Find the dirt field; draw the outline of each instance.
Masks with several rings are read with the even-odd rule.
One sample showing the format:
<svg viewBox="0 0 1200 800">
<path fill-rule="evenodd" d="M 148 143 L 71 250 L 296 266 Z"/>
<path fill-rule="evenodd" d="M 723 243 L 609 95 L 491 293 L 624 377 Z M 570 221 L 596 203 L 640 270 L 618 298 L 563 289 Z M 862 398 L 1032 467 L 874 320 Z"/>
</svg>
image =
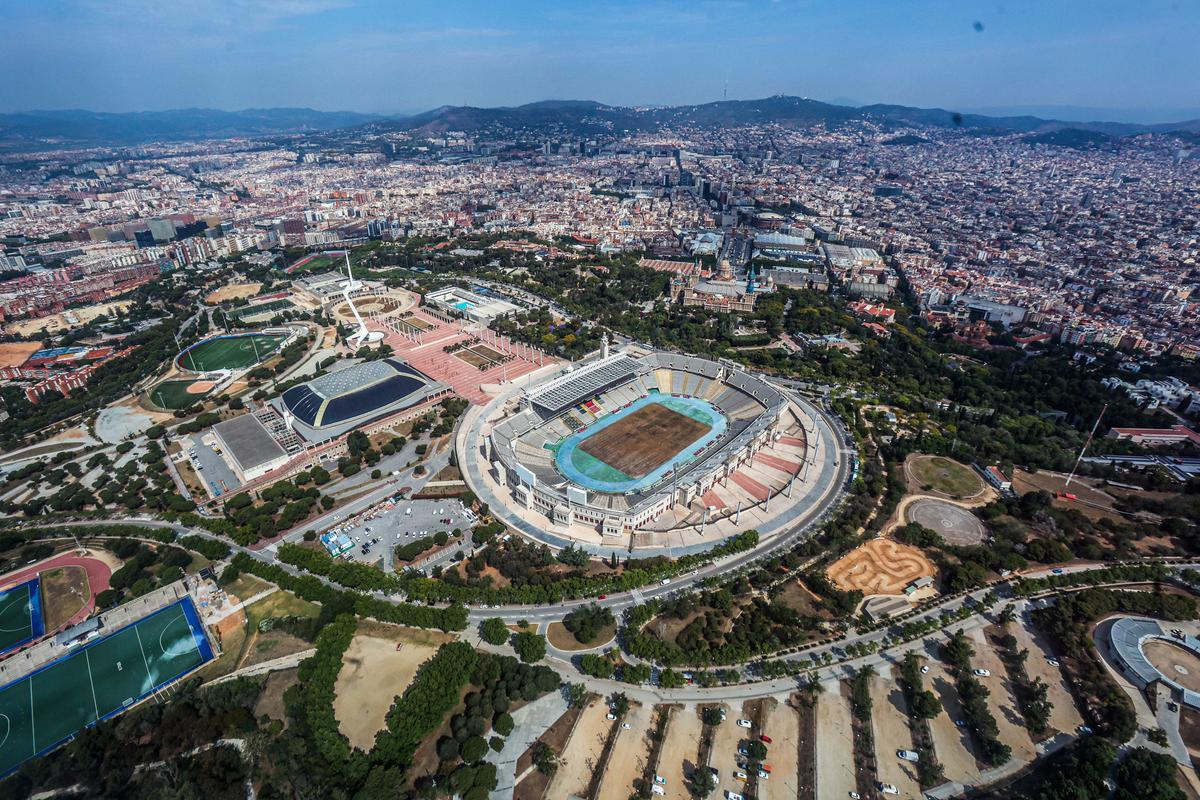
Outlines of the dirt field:
<svg viewBox="0 0 1200 800">
<path fill-rule="evenodd" d="M 1064 508 L 1075 508 L 1094 520 L 1104 518 L 1116 521 L 1127 522 L 1131 519 L 1113 510 L 1114 498 L 1097 485 L 1099 482 L 1093 479 L 1076 477 L 1067 490 L 1076 496 L 1077 500 L 1055 499 L 1053 505 Z M 1053 495 L 1064 490 L 1067 476 L 1059 473 L 1047 472 L 1030 473 L 1016 468 L 1013 477 L 1013 487 L 1020 495 L 1030 491 L 1044 490 Z"/>
<path fill-rule="evenodd" d="M 394 697 L 402 693 L 412 680 L 419 666 L 436 652 L 435 647 L 405 642 L 397 653 L 395 642 L 387 639 L 356 635 L 344 657 L 335 687 L 334 711 L 340 728 L 353 746 L 368 750 L 373 746 L 375 734 L 384 727 L 386 714 Z"/>
<path fill-rule="evenodd" d="M 103 315 L 111 315 L 117 311 L 124 311 L 132 305 L 132 301 L 124 300 L 78 308 L 34 319 L 14 321 L 3 326 L 6 333 L 24 336 L 34 335 L 44 330 L 54 333 L 86 324 Z"/>
<path fill-rule="evenodd" d="M 50 570 L 40 575 L 42 597 L 44 602 L 45 628 L 47 632 L 55 631 L 83 608 L 91 595 L 86 571 L 81 567 L 69 566 Z"/>
<path fill-rule="evenodd" d="M 925 688 L 933 692 L 942 703 L 943 711 L 929 722 L 937 756 L 944 768 L 946 779 L 970 785 L 978 783 L 981 775 L 966 728 L 955 727 L 954 720 L 963 719 L 956 689 L 942 662 L 931 659 L 926 661 L 931 670 L 923 676 Z"/>
<path fill-rule="evenodd" d="M 283 693 L 298 680 L 298 669 L 294 668 L 270 673 L 254 708 L 254 714 L 256 718 L 265 714 L 269 717 L 286 723 L 286 715 L 284 710 Z"/>
<path fill-rule="evenodd" d="M 829 578 L 842 590 L 861 589 L 866 595 L 885 594 L 902 594 L 905 587 L 916 578 L 935 575 L 936 569 L 933 564 L 919 549 L 890 540 L 876 538 L 852 551 L 831 565 L 827 572 Z"/>
<path fill-rule="evenodd" d="M 1013 758 L 1024 762 L 1032 761 L 1036 755 L 1033 743 L 1021 715 L 1007 671 L 997 652 L 986 639 L 983 630 L 976 630 L 969 635 L 976 651 L 972 661 L 972 667 L 990 670 L 991 676 L 977 678 L 990 692 L 987 703 L 998 724 L 1000 740 L 1011 747 Z"/>
<path fill-rule="evenodd" d="M 495 363 L 505 355 L 483 344 L 477 344 L 455 352 L 454 356 L 475 367 L 480 368 Z"/>
<path fill-rule="evenodd" d="M 915 764 L 901 759 L 896 754 L 897 750 L 914 750 L 913 742 L 908 723 L 908 710 L 904 695 L 888 667 L 881 667 L 878 674 L 871 679 L 872 721 L 876 752 L 878 777 L 880 781 L 893 784 L 899 789 L 899 797 L 918 800 L 922 797 Z"/>
<path fill-rule="evenodd" d="M 235 283 L 220 287 L 207 295 L 205 302 L 210 305 L 215 305 L 223 302 L 256 296 L 262 287 L 262 283 Z"/>
<path fill-rule="evenodd" d="M 709 426 L 684 414 L 675 411 L 660 403 L 651 403 L 636 410 L 581 442 L 578 448 L 631 478 L 641 478 L 670 459 L 709 430 Z"/>
<path fill-rule="evenodd" d="M 546 798 L 565 798 L 573 795 L 584 796 L 601 753 L 612 723 L 606 719 L 608 709 L 603 699 L 596 698 L 583 712 L 567 745 L 561 754 L 562 761 L 546 793 Z"/>
<path fill-rule="evenodd" d="M 653 706 L 632 704 L 624 720 L 631 728 L 620 730 L 603 778 L 598 795 L 598 800 L 627 800 L 634 791 L 634 781 L 641 777 L 645 768 L 650 745 L 647 735 L 653 723 Z"/>
<path fill-rule="evenodd" d="M 666 796 L 669 800 L 692 800 L 687 785 L 696 767 L 702 726 L 696 705 L 686 705 L 673 710 L 669 721 L 657 771 L 667 782 L 665 786 Z"/>
<path fill-rule="evenodd" d="M 747 738 L 748 731 L 736 725 L 736 720 L 744 716 L 741 704 L 726 705 L 727 717 L 725 721 L 716 726 L 714 740 L 708 764 L 719 771 L 717 786 L 718 794 L 723 797 L 726 791 L 741 793 L 745 788 L 745 784 L 733 778 L 733 772 L 736 768 L 736 762 L 741 758 L 737 752 L 739 744 Z"/>
<path fill-rule="evenodd" d="M 848 699 L 842 694 L 840 682 L 826 681 L 817 702 L 817 797 L 822 798 L 845 798 L 856 789 L 854 770 L 851 711 Z"/>
<path fill-rule="evenodd" d="M 18 366 L 23 363 L 34 353 L 42 349 L 42 342 L 6 342 L 0 344 L 0 367 Z"/>
<path fill-rule="evenodd" d="M 958 546 L 971 546 L 980 544 L 984 537 L 984 528 L 982 522 L 970 511 L 947 501 L 929 498 L 916 498 L 906 508 L 906 518 L 938 533 L 948 544 Z"/>
<path fill-rule="evenodd" d="M 1169 678 L 1192 691 L 1200 691 L 1200 659 L 1188 651 L 1171 643 L 1159 640 L 1149 640 L 1143 647 L 1143 651 L 1151 665 Z"/>
<path fill-rule="evenodd" d="M 921 455 L 911 455 L 905 465 L 906 472 L 917 488 L 956 498 L 969 498 L 982 492 L 985 486 L 981 478 L 969 467 L 953 460 L 939 456 Z"/>
<path fill-rule="evenodd" d="M 1053 656 L 1043 635 L 1019 623 L 1013 623 L 1007 628 L 1018 639 L 1018 648 L 1028 649 L 1029 655 L 1025 664 L 1027 673 L 1031 680 L 1039 676 L 1048 688 L 1047 696 L 1053 707 L 1050 716 L 1050 727 L 1057 731 L 1071 734 L 1083 721 L 1066 684 L 1060 669 L 1049 664 L 1046 659 Z"/>
<path fill-rule="evenodd" d="M 795 709 L 780 702 L 768 713 L 762 730 L 773 739 L 769 752 L 768 762 L 772 769 L 770 779 L 758 782 L 760 800 L 797 800 L 799 787 L 798 764 L 799 717 Z"/>
</svg>

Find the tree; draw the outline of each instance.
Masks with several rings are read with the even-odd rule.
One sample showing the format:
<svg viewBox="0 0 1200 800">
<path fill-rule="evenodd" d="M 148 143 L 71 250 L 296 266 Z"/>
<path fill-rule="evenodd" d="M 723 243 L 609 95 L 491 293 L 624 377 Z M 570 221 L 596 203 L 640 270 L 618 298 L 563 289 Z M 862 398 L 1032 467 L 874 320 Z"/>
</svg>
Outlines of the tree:
<svg viewBox="0 0 1200 800">
<path fill-rule="evenodd" d="M 692 792 L 699 797 L 706 798 L 714 792 L 718 781 L 709 767 L 698 767 L 693 772 L 691 783 Z"/>
<path fill-rule="evenodd" d="M 588 693 L 585 685 L 580 683 L 573 683 L 568 686 L 567 692 L 569 705 L 573 708 L 582 708 L 586 702 Z"/>
<path fill-rule="evenodd" d="M 725 720 L 725 716 L 720 707 L 713 706 L 709 706 L 704 708 L 701 714 L 701 720 L 704 725 L 713 726 L 721 724 Z"/>
<path fill-rule="evenodd" d="M 1135 800 L 1152 797 L 1158 800 L 1184 800 L 1185 795 L 1176 782 L 1176 764 L 1170 756 L 1153 752 L 1143 747 L 1138 747 L 1131 751 L 1129 755 L 1116 769 L 1115 775 L 1117 789 L 1114 800 Z"/>
<path fill-rule="evenodd" d="M 767 748 L 765 744 L 758 740 L 753 740 L 746 746 L 751 760 L 760 762 L 767 758 Z"/>
<path fill-rule="evenodd" d="M 595 640 L 600 631 L 615 624 L 615 619 L 610 609 L 592 604 L 572 610 L 563 620 L 564 627 L 573 634 L 575 639 L 582 644 L 589 644 Z"/>
<path fill-rule="evenodd" d="M 546 640 L 544 636 L 534 633 L 523 631 L 513 636 L 513 647 L 521 661 L 525 663 L 532 663 L 542 660 L 546 653 Z"/>
<path fill-rule="evenodd" d="M 619 718 L 627 714 L 630 706 L 630 702 L 627 697 L 623 692 L 618 692 L 613 694 L 610 701 L 613 714 Z"/>
<path fill-rule="evenodd" d="M 559 760 L 558 756 L 551 746 L 543 742 L 539 741 L 534 744 L 531 755 L 533 762 L 540 773 L 551 777 L 556 771 L 559 764 Z"/>
<path fill-rule="evenodd" d="M 922 690 L 914 695 L 911 704 L 911 710 L 914 716 L 920 719 L 933 719 L 937 717 L 940 712 L 942 707 L 940 702 L 934 693 L 928 690 Z"/>
<path fill-rule="evenodd" d="M 493 724 L 493 730 L 502 736 L 507 736 L 511 734 L 515 726 L 515 721 L 511 715 L 506 712 L 497 716 Z"/>
<path fill-rule="evenodd" d="M 510 634 L 509 630 L 502 619 L 498 618 L 488 618 L 481 623 L 479 629 L 481 638 L 486 642 L 490 644 L 499 646 L 507 642 Z"/>
</svg>

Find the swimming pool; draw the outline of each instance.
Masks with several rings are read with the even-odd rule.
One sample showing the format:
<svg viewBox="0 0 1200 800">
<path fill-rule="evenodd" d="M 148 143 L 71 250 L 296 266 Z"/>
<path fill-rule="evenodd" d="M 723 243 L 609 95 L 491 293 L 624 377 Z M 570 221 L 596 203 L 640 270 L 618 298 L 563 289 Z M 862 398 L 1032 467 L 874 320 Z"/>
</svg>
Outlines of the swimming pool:
<svg viewBox="0 0 1200 800">
<path fill-rule="evenodd" d="M 720 438 L 727 428 L 726 417 L 709 403 L 698 398 L 652 394 L 604 417 L 588 428 L 564 438 L 552 448 L 555 452 L 555 464 L 560 473 L 579 486 L 603 493 L 628 493 L 656 484 L 669 474 L 672 469 L 690 464 L 702 455 L 704 450 Z M 651 453 L 657 452 L 656 462 L 644 474 L 634 477 L 581 448 L 588 439 L 652 404 L 657 404 L 702 424 L 707 429 L 694 438 L 666 451 L 651 449 Z M 634 435 L 633 441 L 643 446 L 648 443 Z"/>
<path fill-rule="evenodd" d="M 469 301 L 463 300 L 452 304 L 454 308 L 463 311 L 475 308 L 475 304 Z"/>
</svg>

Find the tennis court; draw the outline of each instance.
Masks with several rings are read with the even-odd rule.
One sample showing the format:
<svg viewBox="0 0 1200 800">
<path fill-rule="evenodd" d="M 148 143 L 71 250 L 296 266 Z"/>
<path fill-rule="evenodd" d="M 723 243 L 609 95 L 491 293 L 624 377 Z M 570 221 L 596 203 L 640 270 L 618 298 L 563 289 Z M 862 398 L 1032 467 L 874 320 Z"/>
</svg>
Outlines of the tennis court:
<svg viewBox="0 0 1200 800">
<path fill-rule="evenodd" d="M 142 619 L 79 648 L 24 677 L 0 687 L 0 775 L 6 774 L 27 760 L 55 748 L 83 728 L 117 714 L 213 658 L 213 653 L 190 598 L 185 598 Z"/>
<path fill-rule="evenodd" d="M 44 624 L 39 587 L 39 579 L 35 578 L 0 592 L 0 654 L 6 653 L 44 635 Z"/>
</svg>

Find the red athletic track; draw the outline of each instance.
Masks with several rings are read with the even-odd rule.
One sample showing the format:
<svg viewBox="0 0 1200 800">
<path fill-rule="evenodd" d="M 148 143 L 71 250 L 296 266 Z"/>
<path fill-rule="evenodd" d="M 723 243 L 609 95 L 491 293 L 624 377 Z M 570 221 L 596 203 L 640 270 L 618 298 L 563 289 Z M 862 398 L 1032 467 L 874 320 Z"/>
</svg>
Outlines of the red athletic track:
<svg viewBox="0 0 1200 800">
<path fill-rule="evenodd" d="M 98 559 L 79 556 L 72 552 L 65 553 L 34 565 L 0 576 L 0 589 L 25 582 L 42 573 L 59 567 L 74 566 L 82 567 L 86 572 L 89 584 L 90 594 L 83 608 L 78 612 L 59 629 L 65 628 L 78 623 L 87 618 L 95 608 L 95 595 L 109 588 L 109 580 L 112 572 L 106 563 Z M 57 631 L 47 630 L 45 634 L 50 635 Z"/>
</svg>

